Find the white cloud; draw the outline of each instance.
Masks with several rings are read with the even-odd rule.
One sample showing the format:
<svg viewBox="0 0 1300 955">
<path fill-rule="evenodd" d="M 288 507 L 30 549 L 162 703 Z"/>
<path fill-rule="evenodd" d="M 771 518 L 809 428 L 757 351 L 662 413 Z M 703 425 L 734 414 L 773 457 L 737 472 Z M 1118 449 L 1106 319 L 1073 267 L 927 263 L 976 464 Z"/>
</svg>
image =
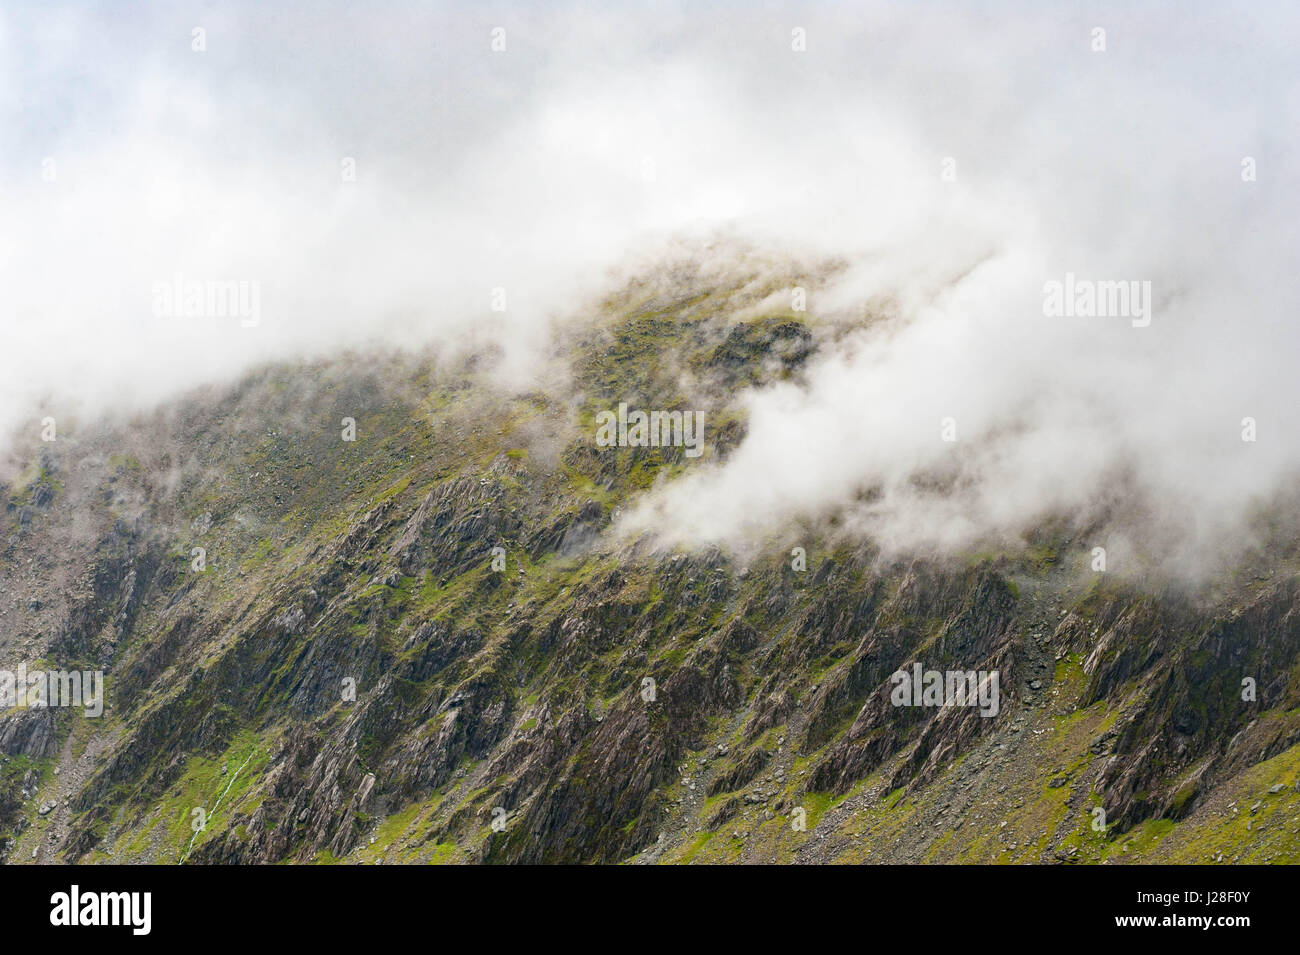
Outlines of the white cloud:
<svg viewBox="0 0 1300 955">
<path fill-rule="evenodd" d="M 797 15 L 730 4 L 540 10 L 518 5 L 359 8 L 251 3 L 181 13 L 163 4 L 122 12 L 45 4 L 8 8 L 0 21 L 0 118 L 9 134 L 0 161 L 1 429 L 32 426 L 32 401 L 90 409 L 153 402 L 272 357 L 318 356 L 371 340 L 415 344 L 491 329 L 490 289 L 504 285 L 510 300 L 501 331 L 523 371 L 551 316 L 575 310 L 606 273 L 670 236 L 728 230 L 784 256 L 841 255 L 852 264 L 841 283 L 814 298 L 814 309 L 852 311 L 888 299 L 899 319 L 818 360 L 807 386 L 751 395 L 751 436 L 726 467 L 685 479 L 652 502 L 698 538 L 733 540 L 788 516 L 845 509 L 865 487 L 881 494 L 854 519 L 898 546 L 952 546 L 982 534 L 1009 534 L 1045 510 L 1085 511 L 1109 493 L 1119 472 L 1167 512 L 1167 523 L 1237 528 L 1244 502 L 1287 485 L 1297 466 L 1295 204 L 1293 13 L 1248 5 L 1192 9 L 1171 3 L 1104 12 L 1108 51 L 1088 50 L 1092 17 L 1016 3 L 974 12 L 940 5 L 807 6 Z M 261 282 L 263 319 L 255 330 L 218 320 L 159 320 L 149 313 L 151 287 L 174 275 Z M 1069 271 L 1086 278 L 1151 280 L 1156 314 L 1145 330 L 1119 320 L 1045 319 L 1041 286 Z M 958 479 L 961 491 L 940 502 L 915 490 L 916 475 L 933 470 Z M 1237 432 L 1244 415 L 1259 420 L 1259 442 L 1244 447 Z M 1238 165 L 1247 154 L 1258 161 L 1259 181 L 1242 183 Z M 939 420 L 957 418 L 959 443 L 939 442 Z M 189 29 L 208 28 L 208 52 L 190 51 Z M 507 27 L 507 53 L 489 51 L 494 25 Z M 355 156 L 359 181 L 341 182 L 339 161 Z M 790 51 L 791 27 L 807 29 L 808 52 Z M 40 181 L 44 156 L 57 160 L 57 182 Z M 957 182 L 940 181 L 943 158 L 956 159 Z"/>
</svg>

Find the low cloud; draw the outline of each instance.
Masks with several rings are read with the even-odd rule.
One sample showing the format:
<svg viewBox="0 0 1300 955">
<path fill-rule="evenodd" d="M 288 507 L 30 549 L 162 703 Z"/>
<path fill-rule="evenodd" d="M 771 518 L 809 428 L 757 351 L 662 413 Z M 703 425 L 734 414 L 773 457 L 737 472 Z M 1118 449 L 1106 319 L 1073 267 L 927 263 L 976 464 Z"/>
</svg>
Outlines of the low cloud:
<svg viewBox="0 0 1300 955">
<path fill-rule="evenodd" d="M 834 515 L 892 548 L 944 550 L 1017 535 L 1045 515 L 1143 515 L 1144 524 L 1118 522 L 1142 549 L 1188 554 L 1244 538 L 1249 509 L 1289 488 L 1300 460 L 1295 268 L 1296 148 L 1289 118 L 1300 101 L 1288 43 L 1295 13 L 1243 4 L 1206 8 L 1169 4 L 1077 14 L 1011 2 L 977 13 L 937 5 L 809 6 L 794 14 L 730 4 L 540 10 L 511 4 L 281 7 L 250 3 L 180 13 L 163 4 L 97 12 L 59 3 L 6 10 L 0 21 L 0 116 L 10 133 L 0 163 L 0 266 L 5 347 L 0 355 L 0 431 L 32 431 L 43 413 L 131 411 L 270 360 L 329 357 L 353 346 L 504 345 L 509 379 L 525 388 L 543 369 L 553 321 L 580 316 L 614 269 L 633 270 L 675 238 L 732 234 L 776 259 L 844 261 L 836 282 L 812 294 L 810 312 L 857 328 L 818 356 L 803 380 L 748 394 L 749 436 L 723 466 L 705 464 L 644 500 L 623 525 L 694 543 L 744 543 L 791 519 Z M 1150 283 L 1150 321 L 1044 314 L 1044 285 L 1066 279 Z M 260 321 L 153 313 L 153 287 L 174 278 L 259 283 Z M 1244 418 L 1255 420 L 1256 441 L 1242 441 Z"/>
</svg>

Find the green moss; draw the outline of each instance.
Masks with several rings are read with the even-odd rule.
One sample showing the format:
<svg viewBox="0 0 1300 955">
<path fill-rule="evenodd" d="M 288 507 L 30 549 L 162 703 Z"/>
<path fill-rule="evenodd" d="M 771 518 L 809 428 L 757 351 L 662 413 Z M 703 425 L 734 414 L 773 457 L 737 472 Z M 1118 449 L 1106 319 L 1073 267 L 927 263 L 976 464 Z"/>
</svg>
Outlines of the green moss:
<svg viewBox="0 0 1300 955">
<path fill-rule="evenodd" d="M 229 827 L 232 819 L 251 815 L 260 804 L 262 796 L 258 788 L 261 774 L 269 759 L 265 744 L 250 732 L 243 732 L 236 738 L 221 756 L 214 758 L 191 756 L 186 762 L 181 777 L 170 789 L 166 797 L 153 808 L 148 818 L 154 821 L 120 847 L 129 855 L 142 850 L 144 838 L 152 836 L 154 827 L 162 825 L 164 842 L 173 848 L 174 858 L 159 861 L 177 861 Z M 200 833 L 194 831 L 195 809 L 203 809 L 206 814 L 206 826 Z M 227 767 L 226 774 L 220 773 L 223 765 Z"/>
</svg>

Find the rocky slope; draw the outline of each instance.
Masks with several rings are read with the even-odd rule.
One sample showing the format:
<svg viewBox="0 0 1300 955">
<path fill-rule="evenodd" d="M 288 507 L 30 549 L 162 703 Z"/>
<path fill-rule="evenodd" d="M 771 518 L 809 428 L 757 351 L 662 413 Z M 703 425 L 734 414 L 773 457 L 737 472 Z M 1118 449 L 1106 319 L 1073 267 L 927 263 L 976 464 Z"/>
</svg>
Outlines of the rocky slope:
<svg viewBox="0 0 1300 955">
<path fill-rule="evenodd" d="M 97 720 L 72 709 L 12 710 L 0 716 L 0 845 L 7 862 L 875 862 L 1300 861 L 1300 581 L 1293 529 L 1285 528 L 1209 589 L 1093 573 L 1080 527 L 1041 528 L 1019 546 L 949 559 L 889 559 L 827 526 L 775 529 L 766 549 L 741 559 L 717 550 L 666 552 L 607 533 L 618 511 L 657 482 L 728 454 L 746 433 L 738 390 L 792 377 L 837 333 L 807 314 L 764 311 L 770 292 L 817 276 L 755 273 L 721 284 L 680 268 L 629 284 L 591 320 L 564 327 L 552 355 L 564 385 L 519 395 L 501 386 L 493 355 L 351 356 L 312 366 L 275 366 L 125 423 L 60 418 L 57 441 L 22 440 L 0 494 L 0 665 L 106 670 L 107 709 Z M 693 462 L 678 448 L 597 448 L 595 412 L 624 401 L 637 408 L 707 409 L 706 455 Z M 993 718 L 973 708 L 891 706 L 891 672 L 910 665 L 999 672 L 1002 706 Z"/>
</svg>

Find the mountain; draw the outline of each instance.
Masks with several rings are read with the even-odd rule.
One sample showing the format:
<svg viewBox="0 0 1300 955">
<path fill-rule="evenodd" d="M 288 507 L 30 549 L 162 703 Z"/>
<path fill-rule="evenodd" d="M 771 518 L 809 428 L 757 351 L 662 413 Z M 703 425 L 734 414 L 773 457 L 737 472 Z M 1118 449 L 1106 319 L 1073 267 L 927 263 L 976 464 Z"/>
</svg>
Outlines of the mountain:
<svg viewBox="0 0 1300 955">
<path fill-rule="evenodd" d="M 539 385 L 519 388 L 496 349 L 355 353 L 311 364 L 276 364 L 129 419 L 56 417 L 56 439 L 43 442 L 36 424 L 14 450 L 0 495 L 0 668 L 104 672 L 103 716 L 77 708 L 13 708 L 0 717 L 0 844 L 7 862 L 305 863 L 310 862 L 1300 862 L 1300 554 L 1288 525 L 1209 584 L 1094 571 L 1088 536 L 1068 516 L 1039 525 L 1019 543 L 956 555 L 895 555 L 822 514 L 746 548 L 664 546 L 649 535 L 620 533 L 619 517 L 666 482 L 729 457 L 748 433 L 743 390 L 796 381 L 841 331 L 809 313 L 771 309 L 772 292 L 819 276 L 754 272 L 729 281 L 676 265 L 631 281 L 583 319 L 558 326 Z M 704 413 L 704 454 L 693 459 L 683 447 L 602 446 L 594 440 L 599 413 L 626 407 Z M 896 693 L 919 670 L 997 675 L 997 707 L 898 705 Z"/>
</svg>

